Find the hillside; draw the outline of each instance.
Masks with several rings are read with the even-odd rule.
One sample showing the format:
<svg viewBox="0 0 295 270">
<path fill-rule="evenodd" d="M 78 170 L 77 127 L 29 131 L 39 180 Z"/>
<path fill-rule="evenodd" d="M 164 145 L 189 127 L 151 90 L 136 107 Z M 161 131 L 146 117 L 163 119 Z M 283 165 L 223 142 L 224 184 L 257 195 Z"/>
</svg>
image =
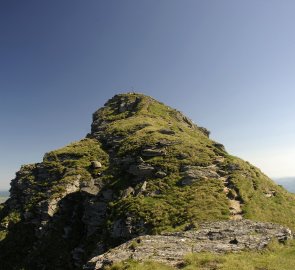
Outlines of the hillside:
<svg viewBox="0 0 295 270">
<path fill-rule="evenodd" d="M 132 93 L 113 96 L 103 107 L 94 113 L 91 131 L 86 137 L 65 147 L 45 154 L 42 162 L 22 166 L 11 183 L 10 198 L 1 206 L 0 219 L 0 261 L 3 269 L 81 269 L 92 257 L 97 256 L 137 236 L 176 232 L 197 228 L 205 222 L 250 220 L 264 222 L 274 222 L 295 229 L 295 197 L 270 179 L 257 168 L 242 160 L 227 153 L 223 145 L 210 139 L 208 130 L 198 126 L 180 112 L 144 95 Z"/>
</svg>

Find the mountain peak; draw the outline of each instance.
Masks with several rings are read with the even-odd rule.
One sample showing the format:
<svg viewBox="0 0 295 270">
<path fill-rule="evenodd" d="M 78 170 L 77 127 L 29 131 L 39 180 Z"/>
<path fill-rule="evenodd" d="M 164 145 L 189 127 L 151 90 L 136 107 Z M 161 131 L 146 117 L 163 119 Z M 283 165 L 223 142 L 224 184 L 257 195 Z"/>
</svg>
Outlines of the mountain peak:
<svg viewBox="0 0 295 270">
<path fill-rule="evenodd" d="M 86 138 L 45 154 L 42 162 L 23 166 L 11 183 L 10 198 L 1 206 L 0 215 L 0 259 L 4 269 L 37 269 L 42 269 L 50 264 L 50 269 L 79 269 L 91 258 L 92 254 L 101 254 L 113 247 L 137 236 L 167 232 L 179 232 L 197 227 L 205 222 L 228 220 L 236 221 L 250 219 L 263 222 L 274 222 L 295 229 L 295 220 L 291 217 L 295 211 L 295 197 L 276 184 L 251 164 L 228 154 L 222 144 L 216 143 L 209 138 L 209 131 L 195 124 L 180 112 L 150 97 L 135 93 L 115 95 L 100 109 L 94 113 L 90 133 Z"/>
</svg>

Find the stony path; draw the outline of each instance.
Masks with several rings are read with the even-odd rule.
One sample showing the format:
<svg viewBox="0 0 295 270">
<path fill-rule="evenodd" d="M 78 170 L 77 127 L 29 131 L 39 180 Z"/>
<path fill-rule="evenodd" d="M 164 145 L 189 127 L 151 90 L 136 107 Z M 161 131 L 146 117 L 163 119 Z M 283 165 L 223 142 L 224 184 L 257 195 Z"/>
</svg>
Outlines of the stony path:
<svg viewBox="0 0 295 270">
<path fill-rule="evenodd" d="M 230 219 L 233 220 L 239 220 L 243 219 L 242 203 L 240 199 L 239 200 L 239 196 L 235 190 L 232 186 L 232 185 L 228 178 L 224 178 L 223 181 L 225 187 L 224 190 L 229 200 L 230 215 L 231 213 Z"/>
<path fill-rule="evenodd" d="M 224 188 L 223 190 L 227 197 L 229 201 L 230 219 L 231 220 L 242 220 L 243 218 L 242 202 L 237 191 L 235 189 L 233 185 L 227 176 L 223 176 L 218 179 L 223 182 Z M 223 157 L 218 157 L 220 162 L 222 163 L 224 159 Z M 215 164 L 213 170 L 217 171 L 218 168 Z"/>
</svg>

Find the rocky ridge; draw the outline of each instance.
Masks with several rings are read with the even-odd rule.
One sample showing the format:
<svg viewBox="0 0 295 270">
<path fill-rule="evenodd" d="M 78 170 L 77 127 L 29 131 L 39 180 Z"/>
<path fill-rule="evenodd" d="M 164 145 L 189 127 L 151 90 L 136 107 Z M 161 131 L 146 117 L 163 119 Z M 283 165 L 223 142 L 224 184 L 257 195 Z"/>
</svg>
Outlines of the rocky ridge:
<svg viewBox="0 0 295 270">
<path fill-rule="evenodd" d="M 86 262 L 133 238 L 170 232 L 181 232 L 208 222 L 227 220 L 244 222 L 248 219 L 264 222 L 273 222 L 295 229 L 295 197 L 273 182 L 258 169 L 249 163 L 227 154 L 224 146 L 211 140 L 207 129 L 198 126 L 180 112 L 144 95 L 132 93 L 113 96 L 103 107 L 94 113 L 90 132 L 86 138 L 60 149 L 45 154 L 42 162 L 23 166 L 11 183 L 10 198 L 0 207 L 0 259 L 2 269 L 82 269 Z"/>
</svg>

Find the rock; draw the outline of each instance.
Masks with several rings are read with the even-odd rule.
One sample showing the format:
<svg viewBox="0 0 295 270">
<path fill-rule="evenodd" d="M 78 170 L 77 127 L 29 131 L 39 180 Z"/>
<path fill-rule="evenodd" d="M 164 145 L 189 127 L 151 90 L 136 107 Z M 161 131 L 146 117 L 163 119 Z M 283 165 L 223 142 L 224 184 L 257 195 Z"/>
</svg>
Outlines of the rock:
<svg viewBox="0 0 295 270">
<path fill-rule="evenodd" d="M 113 238 L 128 238 L 131 236 L 132 230 L 131 220 L 130 218 L 126 220 L 120 219 L 115 221 L 113 225 L 113 227 L 112 234 L 111 234 Z"/>
<path fill-rule="evenodd" d="M 226 152 L 224 145 L 219 143 L 214 143 L 213 146 L 214 146 L 220 150 L 224 152 Z"/>
<path fill-rule="evenodd" d="M 91 180 L 83 181 L 80 183 L 80 191 L 83 192 L 87 193 L 91 195 L 95 195 L 99 193 L 98 192 L 102 189 L 99 186 L 95 185 L 94 179 L 89 179 Z"/>
<path fill-rule="evenodd" d="M 198 230 L 191 230 L 183 232 L 167 233 L 160 235 L 147 235 L 138 237 L 127 242 L 101 255 L 92 258 L 83 269 L 94 270 L 102 269 L 107 265 L 111 265 L 118 262 L 130 259 L 138 261 L 156 261 L 170 265 L 175 266 L 179 265 L 184 262 L 184 256 L 192 252 L 229 252 L 245 250 L 262 250 L 271 240 L 275 238 L 282 242 L 292 238 L 292 233 L 288 228 L 272 223 L 265 223 L 246 220 L 241 221 L 224 221 L 201 224 Z"/>
<path fill-rule="evenodd" d="M 155 174 L 155 176 L 159 178 L 163 178 L 167 176 L 167 174 L 165 172 L 161 171 L 157 171 Z"/>
<path fill-rule="evenodd" d="M 205 167 L 195 166 L 187 165 L 182 168 L 182 173 L 183 177 L 180 182 L 182 186 L 190 185 L 200 180 L 213 179 L 217 179 L 220 177 L 218 173 L 214 170 L 214 167 L 209 167 L 211 166 Z"/>
<path fill-rule="evenodd" d="M 141 152 L 144 157 L 151 157 L 160 156 L 164 156 L 166 155 L 166 151 L 165 151 L 161 149 L 155 149 L 150 148 L 142 150 L 142 152 Z"/>
<path fill-rule="evenodd" d="M 142 157 L 138 156 L 136 159 L 136 162 L 140 164 L 145 162 L 144 161 L 142 158 Z"/>
<path fill-rule="evenodd" d="M 111 235 L 114 238 L 124 239 L 127 240 L 139 235 L 146 234 L 145 225 L 143 220 L 138 220 L 131 216 L 128 216 L 124 219 L 122 218 L 114 221 L 112 230 Z"/>
<path fill-rule="evenodd" d="M 89 194 L 92 195 L 97 195 L 100 190 L 97 186 L 88 187 L 90 186 L 86 187 L 82 187 L 81 190 L 80 188 L 81 192 L 84 192 Z"/>
<path fill-rule="evenodd" d="M 147 183 L 145 180 L 139 190 L 139 193 L 142 193 L 146 191 Z"/>
<path fill-rule="evenodd" d="M 203 127 L 198 127 L 198 128 L 203 134 L 209 138 L 210 134 L 210 131 L 207 129 Z"/>
<path fill-rule="evenodd" d="M 135 194 L 135 190 L 131 187 L 128 187 L 128 188 L 124 190 L 121 197 L 124 198 L 129 197 L 127 196 L 134 195 Z"/>
<path fill-rule="evenodd" d="M 268 198 L 270 198 L 276 195 L 276 191 L 272 190 L 267 191 L 265 192 L 265 196 Z"/>
<path fill-rule="evenodd" d="M 124 102 L 122 102 L 119 106 L 119 111 L 120 113 L 124 112 L 129 108 L 125 105 L 128 105 Z"/>
<path fill-rule="evenodd" d="M 214 162 L 214 163 L 219 164 L 223 163 L 225 159 L 223 156 L 217 156 Z"/>
<path fill-rule="evenodd" d="M 92 168 L 97 169 L 97 168 L 101 168 L 102 166 L 101 162 L 97 161 L 91 161 L 91 164 Z"/>
<path fill-rule="evenodd" d="M 227 170 L 231 172 L 234 171 L 241 169 L 239 168 L 241 167 L 237 164 L 232 163 L 227 165 Z"/>
<path fill-rule="evenodd" d="M 185 153 L 181 153 L 177 155 L 177 158 L 180 159 L 186 159 L 190 156 L 189 155 Z"/>
<path fill-rule="evenodd" d="M 161 129 L 160 128 L 159 133 L 167 135 L 175 135 L 175 131 L 168 129 Z"/>
<path fill-rule="evenodd" d="M 87 232 L 87 236 L 94 234 L 98 227 L 99 226 L 103 225 L 104 222 L 107 209 L 107 204 L 104 202 L 94 200 L 90 200 L 84 204 L 85 210 L 83 215 L 82 220 L 86 227 Z"/>
<path fill-rule="evenodd" d="M 154 171 L 154 167 L 151 166 L 151 165 L 144 163 L 145 164 L 134 165 L 136 164 L 131 165 L 128 170 L 129 173 L 135 176 L 143 177 L 144 176 L 148 176 L 152 175 Z"/>
</svg>

